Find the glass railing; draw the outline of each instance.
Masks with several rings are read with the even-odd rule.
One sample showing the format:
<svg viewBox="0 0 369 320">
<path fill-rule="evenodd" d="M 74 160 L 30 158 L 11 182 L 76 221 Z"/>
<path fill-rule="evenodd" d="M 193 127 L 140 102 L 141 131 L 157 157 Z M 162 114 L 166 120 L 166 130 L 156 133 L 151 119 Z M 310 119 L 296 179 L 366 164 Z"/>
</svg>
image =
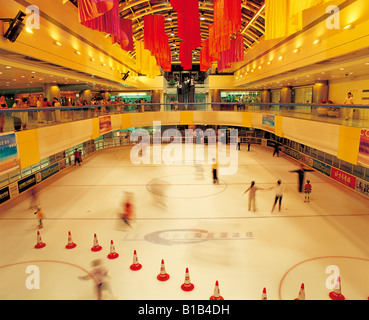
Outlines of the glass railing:
<svg viewBox="0 0 369 320">
<path fill-rule="evenodd" d="M 110 105 L 61 107 L 59 108 L 48 107 L 42 108 L 18 108 L 0 109 L 0 132 L 18 131 L 32 129 L 76 121 L 117 114 L 130 113 L 155 112 L 201 111 L 252 112 L 315 121 L 357 127 L 369 127 L 369 106 L 361 105 L 335 105 L 301 104 L 247 103 L 169 103 L 165 104 L 151 103 L 143 104 L 120 104 Z"/>
</svg>

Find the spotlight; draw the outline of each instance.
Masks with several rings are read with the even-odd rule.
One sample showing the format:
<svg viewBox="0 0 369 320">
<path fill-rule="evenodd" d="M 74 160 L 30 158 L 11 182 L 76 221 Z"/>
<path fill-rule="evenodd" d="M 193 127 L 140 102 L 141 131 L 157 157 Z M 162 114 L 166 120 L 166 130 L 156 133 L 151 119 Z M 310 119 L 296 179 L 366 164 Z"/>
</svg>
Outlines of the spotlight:
<svg viewBox="0 0 369 320">
<path fill-rule="evenodd" d="M 15 42 L 18 37 L 23 30 L 25 26 L 26 25 L 22 22 L 26 16 L 26 14 L 21 11 L 19 11 L 17 15 L 14 19 L 0 19 L 2 21 L 10 23 L 9 27 L 3 36 L 7 39 L 12 42 Z"/>
</svg>

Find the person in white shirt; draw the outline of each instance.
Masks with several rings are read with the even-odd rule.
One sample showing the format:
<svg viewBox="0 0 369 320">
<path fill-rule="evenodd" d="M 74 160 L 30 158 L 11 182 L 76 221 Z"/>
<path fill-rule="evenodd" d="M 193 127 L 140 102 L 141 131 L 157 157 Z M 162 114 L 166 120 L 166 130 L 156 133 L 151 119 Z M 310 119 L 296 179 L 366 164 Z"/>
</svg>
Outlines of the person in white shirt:
<svg viewBox="0 0 369 320">
<path fill-rule="evenodd" d="M 347 105 L 354 105 L 353 97 L 351 92 L 349 92 L 346 99 L 345 98 L 344 104 Z M 352 115 L 353 109 L 349 108 L 345 108 L 344 112 L 345 118 L 345 120 L 348 120 Z"/>
<path fill-rule="evenodd" d="M 278 180 L 276 186 L 269 188 L 269 190 L 274 189 L 275 191 L 275 198 L 273 206 L 271 212 L 273 213 L 275 207 L 278 201 L 279 203 L 279 211 L 281 211 L 281 206 L 283 195 L 284 189 L 282 185 L 281 186 L 282 181 L 280 180 Z"/>
<path fill-rule="evenodd" d="M 55 120 L 56 122 L 60 122 L 61 118 L 61 111 L 59 110 L 55 110 Z M 54 100 L 53 107 L 55 108 L 59 108 L 61 107 L 61 103 L 60 105 L 58 98 L 55 97 Z"/>
</svg>

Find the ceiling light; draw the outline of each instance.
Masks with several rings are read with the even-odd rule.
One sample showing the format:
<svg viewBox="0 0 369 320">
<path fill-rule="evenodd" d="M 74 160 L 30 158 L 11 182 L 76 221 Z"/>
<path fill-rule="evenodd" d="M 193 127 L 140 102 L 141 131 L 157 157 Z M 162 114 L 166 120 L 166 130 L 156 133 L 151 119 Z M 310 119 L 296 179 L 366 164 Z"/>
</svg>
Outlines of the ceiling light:
<svg viewBox="0 0 369 320">
<path fill-rule="evenodd" d="M 13 67 L 9 66 L 6 66 L 7 69 L 11 69 Z"/>
<path fill-rule="evenodd" d="M 283 58 L 283 56 L 280 56 L 279 58 L 280 62 Z"/>
<path fill-rule="evenodd" d="M 295 53 L 299 52 L 299 49 L 298 48 L 294 50 L 293 53 Z"/>
<path fill-rule="evenodd" d="M 94 62 L 95 60 L 96 59 L 92 57 L 91 56 L 90 61 Z"/>
<path fill-rule="evenodd" d="M 31 29 L 27 27 L 26 29 L 25 27 L 26 32 L 32 34 L 33 34 L 33 33 L 32 29 Z"/>
<path fill-rule="evenodd" d="M 60 47 L 61 46 L 63 45 L 59 42 L 57 41 L 54 42 L 55 45 Z"/>
<path fill-rule="evenodd" d="M 317 40 L 314 41 L 314 44 L 318 44 L 320 42 L 318 38 Z"/>
<path fill-rule="evenodd" d="M 81 51 L 80 53 L 77 49 L 75 52 L 75 54 L 80 55 L 81 55 Z"/>
</svg>

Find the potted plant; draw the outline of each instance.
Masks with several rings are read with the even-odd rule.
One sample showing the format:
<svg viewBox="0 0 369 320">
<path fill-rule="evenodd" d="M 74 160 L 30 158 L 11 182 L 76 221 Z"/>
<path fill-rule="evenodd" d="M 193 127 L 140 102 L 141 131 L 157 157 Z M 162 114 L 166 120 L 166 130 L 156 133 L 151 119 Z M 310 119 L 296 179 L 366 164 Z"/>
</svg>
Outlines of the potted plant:
<svg viewBox="0 0 369 320">
<path fill-rule="evenodd" d="M 168 86 L 171 88 L 172 88 L 176 85 L 176 81 L 174 79 L 170 79 L 168 82 Z"/>
</svg>

